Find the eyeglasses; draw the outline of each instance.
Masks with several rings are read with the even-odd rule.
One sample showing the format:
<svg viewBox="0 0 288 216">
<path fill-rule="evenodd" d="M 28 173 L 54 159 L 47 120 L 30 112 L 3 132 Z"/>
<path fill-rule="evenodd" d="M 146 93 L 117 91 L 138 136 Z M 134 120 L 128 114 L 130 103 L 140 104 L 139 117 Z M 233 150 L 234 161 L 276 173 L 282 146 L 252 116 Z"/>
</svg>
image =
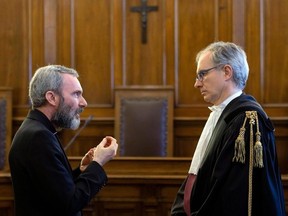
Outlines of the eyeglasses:
<svg viewBox="0 0 288 216">
<path fill-rule="evenodd" d="M 196 78 L 196 82 L 197 80 L 201 82 L 202 82 L 205 76 L 206 75 L 212 70 L 221 66 L 223 65 L 221 64 L 216 66 L 215 66 L 208 69 L 201 70 L 197 73 Z"/>
</svg>

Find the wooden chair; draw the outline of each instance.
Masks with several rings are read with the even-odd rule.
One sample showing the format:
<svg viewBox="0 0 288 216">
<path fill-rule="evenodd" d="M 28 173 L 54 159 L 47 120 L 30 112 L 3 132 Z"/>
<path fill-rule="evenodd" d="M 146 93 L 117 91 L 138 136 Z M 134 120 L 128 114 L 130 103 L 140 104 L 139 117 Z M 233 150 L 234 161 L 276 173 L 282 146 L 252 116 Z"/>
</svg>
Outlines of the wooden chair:
<svg viewBox="0 0 288 216">
<path fill-rule="evenodd" d="M 144 87 L 119 87 L 115 89 L 115 136 L 119 144 L 119 156 L 145 156 L 158 157 L 173 156 L 173 124 L 174 98 L 173 89 L 169 87 L 164 88 L 162 87 Z"/>
<path fill-rule="evenodd" d="M 12 88 L 4 87 L 0 87 L 0 173 L 3 172 L 7 172 L 9 171 L 8 158 L 8 154 L 10 150 L 10 148 L 12 135 Z"/>
</svg>

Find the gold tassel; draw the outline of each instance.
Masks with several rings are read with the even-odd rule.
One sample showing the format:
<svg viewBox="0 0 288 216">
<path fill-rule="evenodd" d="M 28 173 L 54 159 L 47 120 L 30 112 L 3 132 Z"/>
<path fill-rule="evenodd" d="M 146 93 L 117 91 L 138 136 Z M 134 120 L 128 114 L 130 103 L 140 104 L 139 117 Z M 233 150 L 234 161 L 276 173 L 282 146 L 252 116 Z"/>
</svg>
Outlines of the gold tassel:
<svg viewBox="0 0 288 216">
<path fill-rule="evenodd" d="M 263 160 L 263 149 L 261 141 L 261 134 L 259 130 L 259 125 L 257 111 L 246 111 L 246 116 L 243 124 L 241 128 L 238 136 L 235 142 L 234 152 L 234 156 L 232 160 L 234 162 L 239 162 L 244 164 L 245 162 L 245 153 L 246 155 L 245 148 L 245 130 L 246 132 L 245 126 L 247 119 L 250 119 L 249 123 L 250 125 L 250 149 L 254 148 L 253 149 L 253 156 L 252 161 L 250 161 L 251 164 L 252 162 L 254 167 L 262 168 L 264 167 Z M 256 140 L 254 146 L 253 145 L 253 139 L 254 141 L 253 132 L 253 124 L 254 126 L 256 122 L 257 131 L 255 132 Z"/>
<path fill-rule="evenodd" d="M 246 155 L 245 148 L 245 137 L 244 139 L 245 131 L 246 131 L 245 126 L 247 118 L 248 117 L 246 117 L 242 126 L 240 129 L 239 135 L 238 136 L 235 142 L 234 152 L 234 156 L 232 160 L 234 162 L 239 162 L 244 164 L 245 162 L 245 153 Z"/>
<path fill-rule="evenodd" d="M 254 167 L 262 168 L 264 167 L 263 160 L 263 149 L 262 144 L 260 140 L 261 140 L 261 134 L 259 130 L 259 125 L 257 113 L 256 111 L 256 122 L 257 130 L 255 134 L 256 136 L 256 141 L 254 147 Z"/>
<path fill-rule="evenodd" d="M 250 119 L 249 123 L 250 125 L 250 139 L 249 146 L 250 144 L 249 153 L 249 174 L 248 201 L 248 216 L 252 216 L 252 204 L 253 196 L 252 198 L 253 186 L 253 166 L 261 168 L 264 167 L 263 162 L 263 150 L 261 141 L 261 134 L 259 130 L 259 124 L 258 120 L 257 111 L 246 111 L 246 118 Z M 256 121 L 256 124 L 257 130 L 255 134 L 256 138 L 256 142 L 255 143 L 253 147 L 254 140 L 253 133 L 253 124 L 254 126 Z"/>
<path fill-rule="evenodd" d="M 246 117 L 250 119 L 249 123 L 250 125 L 250 133 L 249 150 L 249 168 L 248 187 L 248 216 L 251 216 L 252 214 L 252 207 L 253 183 L 253 160 L 254 162 L 253 156 L 254 158 L 253 149 L 253 140 L 254 142 L 253 133 L 253 126 L 255 123 L 253 112 L 254 111 L 246 111 Z"/>
</svg>

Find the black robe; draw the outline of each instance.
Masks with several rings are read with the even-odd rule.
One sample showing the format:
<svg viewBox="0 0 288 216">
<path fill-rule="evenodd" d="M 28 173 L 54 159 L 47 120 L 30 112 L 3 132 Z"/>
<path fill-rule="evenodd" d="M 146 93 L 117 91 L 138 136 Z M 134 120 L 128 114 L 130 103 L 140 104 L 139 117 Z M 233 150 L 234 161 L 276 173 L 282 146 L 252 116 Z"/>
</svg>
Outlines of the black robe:
<svg viewBox="0 0 288 216">
<path fill-rule="evenodd" d="M 259 122 L 259 127 L 261 134 L 261 140 L 263 148 L 263 158 L 264 168 L 253 168 L 252 213 L 253 216 L 281 216 L 286 215 L 285 210 L 285 205 L 283 188 L 278 164 L 273 125 L 259 104 L 250 96 L 243 94 L 230 102 L 223 111 L 216 125 L 206 150 L 195 181 L 191 194 L 190 206 L 191 210 L 191 215 L 204 216 L 214 215 L 229 216 L 243 216 L 248 215 L 248 190 L 249 168 L 250 128 L 248 121 L 246 124 L 245 141 L 246 159 L 245 163 L 231 162 L 234 154 L 235 141 L 243 124 L 245 117 L 245 111 L 257 111 Z M 183 208 L 184 191 L 186 179 L 180 188 L 178 192 L 171 210 L 171 215 L 175 216 L 186 215 Z"/>
<path fill-rule="evenodd" d="M 88 166 L 85 171 L 81 173 L 79 167 L 74 170 L 72 170 L 65 153 L 56 134 L 56 131 L 48 118 L 41 112 L 37 110 L 31 110 L 14 137 L 9 155 L 9 160 L 12 180 L 15 198 L 15 216 L 78 216 L 82 215 L 81 211 L 100 190 L 107 182 L 107 176 L 103 168 L 96 162 L 91 162 Z"/>
</svg>

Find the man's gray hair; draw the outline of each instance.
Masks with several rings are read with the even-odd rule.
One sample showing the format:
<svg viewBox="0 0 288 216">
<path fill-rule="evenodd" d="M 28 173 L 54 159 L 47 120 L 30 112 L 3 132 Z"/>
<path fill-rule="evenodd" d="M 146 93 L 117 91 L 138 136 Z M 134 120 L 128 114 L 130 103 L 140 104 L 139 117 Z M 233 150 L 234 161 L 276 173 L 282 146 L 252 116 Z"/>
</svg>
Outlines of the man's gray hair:
<svg viewBox="0 0 288 216">
<path fill-rule="evenodd" d="M 70 74 L 76 77 L 79 77 L 78 73 L 76 70 L 59 65 L 47 65 L 49 66 L 42 67 L 38 69 L 37 69 L 30 82 L 29 87 L 29 97 L 32 105 L 32 109 L 43 106 L 46 102 L 46 100 L 45 95 L 47 91 L 53 91 L 56 93 L 61 95 L 62 89 L 62 85 L 63 81 L 62 74 Z"/>
<path fill-rule="evenodd" d="M 209 45 L 198 53 L 196 57 L 196 63 L 198 64 L 199 59 L 202 55 L 203 54 L 207 52 L 211 52 L 211 56 L 212 60 L 215 64 L 216 65 L 223 65 L 227 64 L 231 66 L 233 70 L 233 80 L 238 88 L 242 90 L 245 88 L 249 73 L 249 66 L 247 61 L 247 57 L 245 51 L 239 46 L 233 43 L 229 42 L 225 42 L 219 41 L 220 42 L 215 42 Z"/>
</svg>

